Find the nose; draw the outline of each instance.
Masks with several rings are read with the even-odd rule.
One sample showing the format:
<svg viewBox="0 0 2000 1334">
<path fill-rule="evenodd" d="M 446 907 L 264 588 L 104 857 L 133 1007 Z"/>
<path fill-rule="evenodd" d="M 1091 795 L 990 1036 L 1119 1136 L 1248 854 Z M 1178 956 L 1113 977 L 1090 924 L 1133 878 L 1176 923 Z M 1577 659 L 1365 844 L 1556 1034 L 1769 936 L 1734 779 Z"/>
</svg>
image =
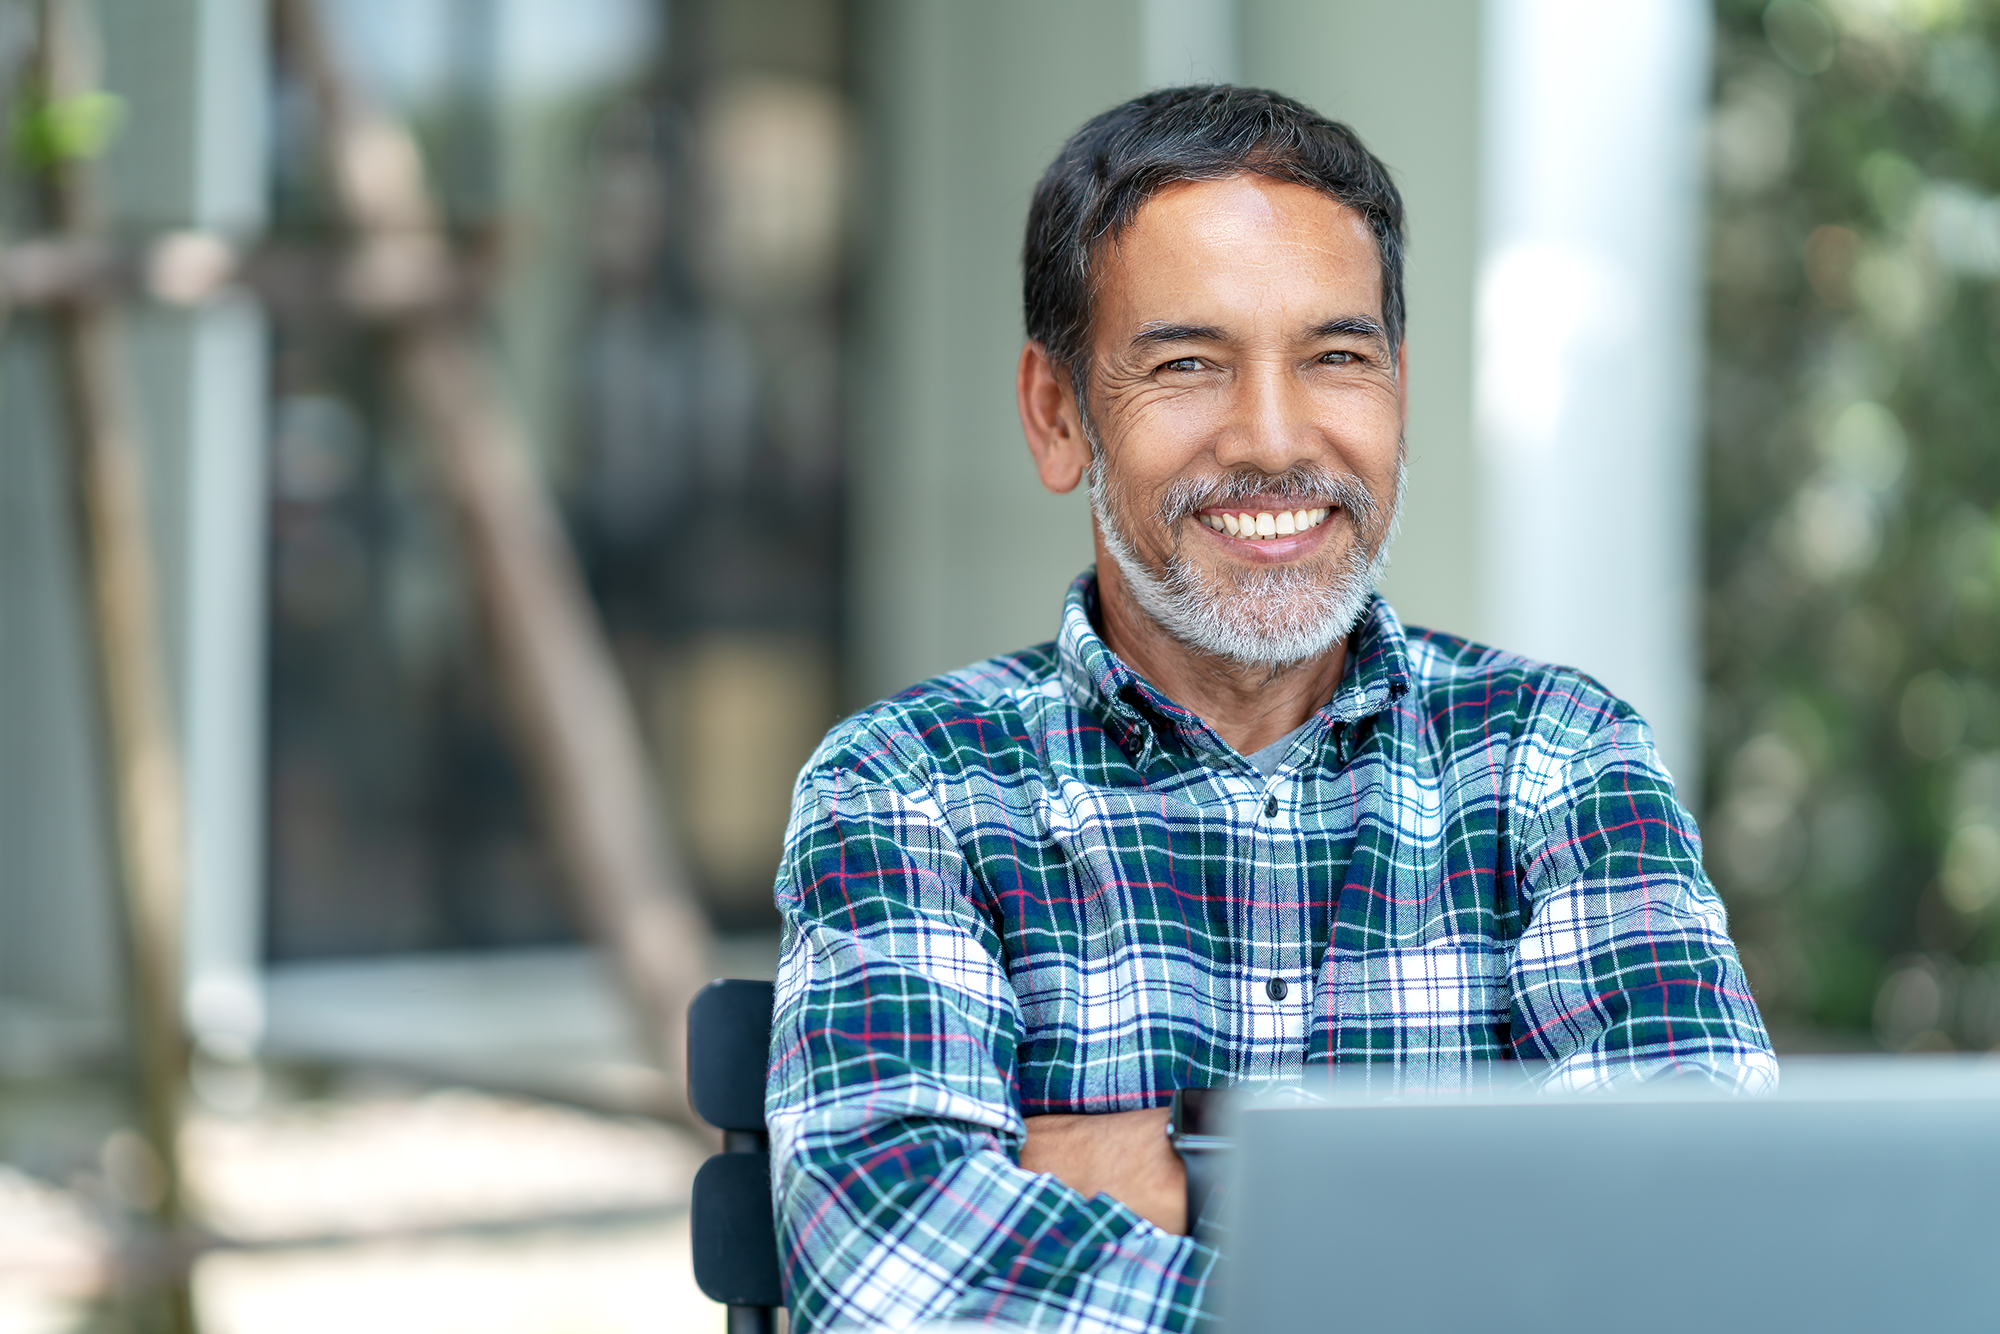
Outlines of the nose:
<svg viewBox="0 0 2000 1334">
<path fill-rule="evenodd" d="M 1246 365 L 1238 374 L 1229 405 L 1230 416 L 1216 444 L 1217 463 L 1225 468 L 1249 467 L 1273 475 L 1314 459 L 1318 453 L 1303 385 L 1287 366 L 1261 360 Z"/>
</svg>

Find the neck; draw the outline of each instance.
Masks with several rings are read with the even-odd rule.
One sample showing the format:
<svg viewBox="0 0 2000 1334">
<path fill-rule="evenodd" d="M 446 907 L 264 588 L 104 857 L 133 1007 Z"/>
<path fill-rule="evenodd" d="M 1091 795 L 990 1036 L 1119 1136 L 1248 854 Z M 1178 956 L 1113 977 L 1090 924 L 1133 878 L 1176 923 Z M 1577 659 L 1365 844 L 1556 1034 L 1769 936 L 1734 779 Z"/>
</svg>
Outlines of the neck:
<svg viewBox="0 0 2000 1334">
<path fill-rule="evenodd" d="M 1273 742 L 1301 725 L 1332 695 L 1344 671 L 1346 644 L 1338 643 L 1317 658 L 1282 667 L 1250 666 L 1210 656 L 1173 639 L 1138 606 L 1115 561 L 1099 542 L 1096 556 L 1101 637 L 1115 654 L 1170 699 L 1196 713 L 1239 753 L 1249 754 Z"/>
</svg>

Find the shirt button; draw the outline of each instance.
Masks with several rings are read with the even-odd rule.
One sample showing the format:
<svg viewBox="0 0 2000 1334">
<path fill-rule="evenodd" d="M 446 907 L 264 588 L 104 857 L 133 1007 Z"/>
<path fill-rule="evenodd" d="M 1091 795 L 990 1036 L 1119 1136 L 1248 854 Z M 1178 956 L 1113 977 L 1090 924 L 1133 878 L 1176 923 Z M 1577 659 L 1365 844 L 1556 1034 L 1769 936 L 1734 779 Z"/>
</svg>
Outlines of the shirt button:
<svg viewBox="0 0 2000 1334">
<path fill-rule="evenodd" d="M 1267 981 L 1265 989 L 1268 997 L 1275 1002 L 1282 1001 L 1288 996 L 1288 985 L 1282 977 L 1272 977 Z"/>
<path fill-rule="evenodd" d="M 1264 809 L 1264 813 L 1267 818 L 1276 817 L 1278 810 L 1278 801 L 1275 795 L 1271 795 L 1267 799 Z"/>
</svg>

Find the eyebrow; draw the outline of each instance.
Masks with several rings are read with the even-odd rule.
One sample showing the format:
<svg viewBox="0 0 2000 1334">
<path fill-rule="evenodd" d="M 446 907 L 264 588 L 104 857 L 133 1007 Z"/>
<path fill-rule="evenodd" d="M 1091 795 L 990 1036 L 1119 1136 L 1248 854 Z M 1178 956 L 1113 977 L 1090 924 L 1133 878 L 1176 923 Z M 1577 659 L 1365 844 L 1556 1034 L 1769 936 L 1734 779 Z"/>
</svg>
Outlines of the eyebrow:
<svg viewBox="0 0 2000 1334">
<path fill-rule="evenodd" d="M 1199 341 L 1218 342 L 1227 341 L 1224 332 L 1217 327 L 1157 322 L 1143 327 L 1133 336 L 1131 343 L 1135 348 L 1184 341 Z"/>
<path fill-rule="evenodd" d="M 1136 348 L 1186 341 L 1224 342 L 1228 339 L 1224 331 L 1214 326 L 1156 322 L 1142 328 L 1132 336 L 1131 345 Z M 1334 317 L 1307 330 L 1307 338 L 1313 340 L 1332 337 L 1353 336 L 1368 338 L 1387 344 L 1386 332 L 1381 323 L 1372 317 L 1355 315 Z"/>
<path fill-rule="evenodd" d="M 1360 336 L 1386 343 L 1386 332 L 1380 322 L 1368 316 L 1343 316 L 1326 321 L 1308 330 L 1308 337 L 1314 339 L 1341 336 Z"/>
</svg>

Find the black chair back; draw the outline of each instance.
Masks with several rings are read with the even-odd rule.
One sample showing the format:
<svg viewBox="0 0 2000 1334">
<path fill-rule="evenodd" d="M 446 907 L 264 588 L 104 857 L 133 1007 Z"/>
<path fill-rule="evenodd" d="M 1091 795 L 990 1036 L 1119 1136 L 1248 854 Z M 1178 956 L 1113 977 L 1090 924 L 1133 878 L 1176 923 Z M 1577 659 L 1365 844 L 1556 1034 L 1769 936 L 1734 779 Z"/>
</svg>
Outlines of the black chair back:
<svg viewBox="0 0 2000 1334">
<path fill-rule="evenodd" d="M 705 1296 L 729 1306 L 728 1334 L 770 1334 L 782 1297 L 771 1197 L 769 1146 L 763 1111 L 774 990 L 770 982 L 729 979 L 711 983 L 691 1002 L 688 1019 L 689 1099 L 700 1118 L 724 1132 L 724 1150 L 703 1164 L 694 1180 L 691 1207 L 695 1279 Z"/>
</svg>

